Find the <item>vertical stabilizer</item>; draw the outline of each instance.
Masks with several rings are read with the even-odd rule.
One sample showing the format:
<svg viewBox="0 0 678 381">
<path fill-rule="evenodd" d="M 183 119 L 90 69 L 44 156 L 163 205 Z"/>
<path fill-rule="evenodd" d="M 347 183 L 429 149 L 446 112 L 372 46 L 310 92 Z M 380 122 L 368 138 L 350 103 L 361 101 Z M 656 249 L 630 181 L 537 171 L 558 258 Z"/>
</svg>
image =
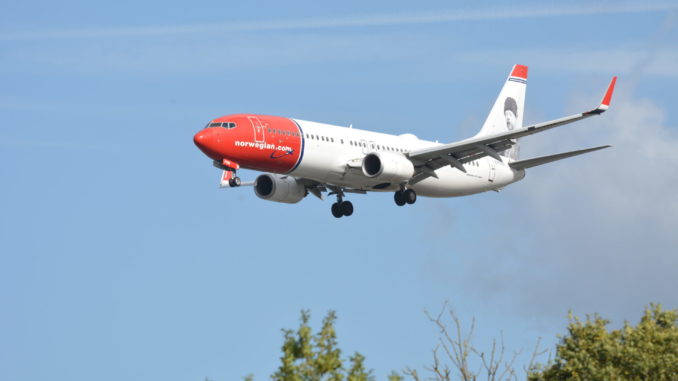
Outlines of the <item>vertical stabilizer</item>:
<svg viewBox="0 0 678 381">
<path fill-rule="evenodd" d="M 476 136 L 480 137 L 513 130 L 523 126 L 524 106 L 526 90 L 528 67 L 523 65 L 515 64 L 513 68 L 480 131 Z M 502 155 L 514 160 L 518 159 L 519 148 L 517 142 L 511 148 L 499 153 Z"/>
</svg>

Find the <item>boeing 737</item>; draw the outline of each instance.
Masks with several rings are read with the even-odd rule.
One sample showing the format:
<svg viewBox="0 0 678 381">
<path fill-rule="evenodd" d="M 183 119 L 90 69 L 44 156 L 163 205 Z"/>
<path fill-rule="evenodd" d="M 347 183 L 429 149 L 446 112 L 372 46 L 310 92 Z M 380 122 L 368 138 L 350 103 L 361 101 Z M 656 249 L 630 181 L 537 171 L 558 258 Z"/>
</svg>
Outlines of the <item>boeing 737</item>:
<svg viewBox="0 0 678 381">
<path fill-rule="evenodd" d="M 534 134 L 600 114 L 608 109 L 617 77 L 613 77 L 599 106 L 589 111 L 523 127 L 524 107 L 528 68 L 523 65 L 514 65 L 480 131 L 471 138 L 447 144 L 422 140 L 411 134 L 395 135 L 282 117 L 251 114 L 236 114 L 224 116 L 212 120 L 194 136 L 194 142 L 203 153 L 213 160 L 214 166 L 222 170 L 221 187 L 253 186 L 254 192 L 260 199 L 285 203 L 297 203 L 310 194 L 322 199 L 325 192 L 338 200 L 331 205 L 332 215 L 338 218 L 353 215 L 353 204 L 345 199 L 347 194 L 374 192 L 393 192 L 396 205 L 414 204 L 418 196 L 431 197 L 454 197 L 501 189 L 524 178 L 526 169 L 562 159 L 610 147 L 607 145 L 527 159 L 519 159 L 519 139 Z M 249 183 L 243 183 L 235 173 L 241 168 L 265 172 Z"/>
</svg>

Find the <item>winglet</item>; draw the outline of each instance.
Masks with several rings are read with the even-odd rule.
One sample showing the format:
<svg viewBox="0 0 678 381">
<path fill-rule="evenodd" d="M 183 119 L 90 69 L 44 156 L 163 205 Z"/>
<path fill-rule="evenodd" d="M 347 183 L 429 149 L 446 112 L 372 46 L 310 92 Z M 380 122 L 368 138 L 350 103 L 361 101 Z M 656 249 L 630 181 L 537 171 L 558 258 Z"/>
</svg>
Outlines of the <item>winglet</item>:
<svg viewBox="0 0 678 381">
<path fill-rule="evenodd" d="M 609 107 L 612 96 L 616 82 L 618 76 L 614 76 L 611 81 L 605 94 L 597 110 L 600 110 L 601 112 L 606 111 Z"/>
</svg>

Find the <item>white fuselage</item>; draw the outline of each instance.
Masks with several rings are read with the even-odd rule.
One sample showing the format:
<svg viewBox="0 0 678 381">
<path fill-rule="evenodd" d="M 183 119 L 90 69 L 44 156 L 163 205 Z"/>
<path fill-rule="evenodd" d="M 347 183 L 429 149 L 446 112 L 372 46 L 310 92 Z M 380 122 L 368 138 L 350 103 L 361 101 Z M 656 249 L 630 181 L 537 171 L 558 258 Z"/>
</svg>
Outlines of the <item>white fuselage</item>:
<svg viewBox="0 0 678 381">
<path fill-rule="evenodd" d="M 361 168 L 362 160 L 369 152 L 391 152 L 404 154 L 408 152 L 442 145 L 439 143 L 422 140 L 411 134 L 393 135 L 320 123 L 294 119 L 303 132 L 303 156 L 298 166 L 289 175 L 343 187 L 376 191 L 391 191 L 399 189 L 399 185 L 395 184 L 387 188 L 379 189 L 371 188 L 379 181 L 373 181 L 364 175 Z M 444 167 L 436 171 L 438 178 L 430 177 L 410 187 L 416 191 L 418 195 L 432 197 L 448 197 L 461 196 L 493 190 L 497 190 L 522 179 L 525 172 L 513 170 L 508 164 L 510 159 L 504 157 L 499 161 L 491 157 L 484 157 L 478 160 L 464 164 L 466 173 L 450 166 Z"/>
</svg>

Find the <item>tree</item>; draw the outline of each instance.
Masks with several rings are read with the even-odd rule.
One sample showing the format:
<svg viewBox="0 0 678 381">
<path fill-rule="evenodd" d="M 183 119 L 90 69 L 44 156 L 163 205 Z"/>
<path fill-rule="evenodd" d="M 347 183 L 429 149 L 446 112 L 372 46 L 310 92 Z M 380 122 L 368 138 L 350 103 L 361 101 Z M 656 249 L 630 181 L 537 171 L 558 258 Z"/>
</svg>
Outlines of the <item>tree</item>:
<svg viewBox="0 0 678 381">
<path fill-rule="evenodd" d="M 608 331 L 606 326 L 611 322 L 597 315 L 587 316 L 584 322 L 570 314 L 567 332 L 557 345 L 555 359 L 545 366 L 533 368 L 528 376 L 528 381 L 583 380 L 652 380 L 657 381 L 678 380 L 678 310 L 663 310 L 660 304 L 652 304 L 644 309 L 644 313 L 638 325 L 634 327 L 625 322 L 622 329 Z"/>
<path fill-rule="evenodd" d="M 513 365 L 518 353 L 514 353 L 510 358 L 506 360 L 506 350 L 502 339 L 499 343 L 493 339 L 491 350 L 487 352 L 480 351 L 472 342 L 475 326 L 475 319 L 466 333 L 460 320 L 452 309 L 446 303 L 438 315 L 434 317 L 427 312 L 426 314 L 430 321 L 434 323 L 439 330 L 439 337 L 438 344 L 432 351 L 433 363 L 423 369 L 430 375 L 424 379 L 416 369 L 408 368 L 404 372 L 415 381 L 425 380 L 446 381 L 458 380 L 467 381 L 476 381 L 483 375 L 487 381 L 518 380 Z M 532 356 L 531 364 L 541 354 L 538 341 Z M 475 367 L 470 364 L 477 363 L 480 365 Z"/>
<path fill-rule="evenodd" d="M 359 353 L 354 353 L 348 360 L 348 368 L 344 368 L 344 363 L 341 358 L 341 351 L 338 347 L 334 325 L 336 318 L 335 311 L 330 311 L 323 320 L 321 330 L 314 335 L 309 324 L 311 314 L 307 311 L 301 311 L 300 324 L 296 331 L 288 329 L 282 331 L 284 338 L 282 348 L 281 364 L 276 372 L 270 377 L 275 381 L 374 381 L 372 370 L 365 367 L 365 357 Z M 396 378 L 388 377 L 392 381 L 402 381 Z"/>
</svg>

